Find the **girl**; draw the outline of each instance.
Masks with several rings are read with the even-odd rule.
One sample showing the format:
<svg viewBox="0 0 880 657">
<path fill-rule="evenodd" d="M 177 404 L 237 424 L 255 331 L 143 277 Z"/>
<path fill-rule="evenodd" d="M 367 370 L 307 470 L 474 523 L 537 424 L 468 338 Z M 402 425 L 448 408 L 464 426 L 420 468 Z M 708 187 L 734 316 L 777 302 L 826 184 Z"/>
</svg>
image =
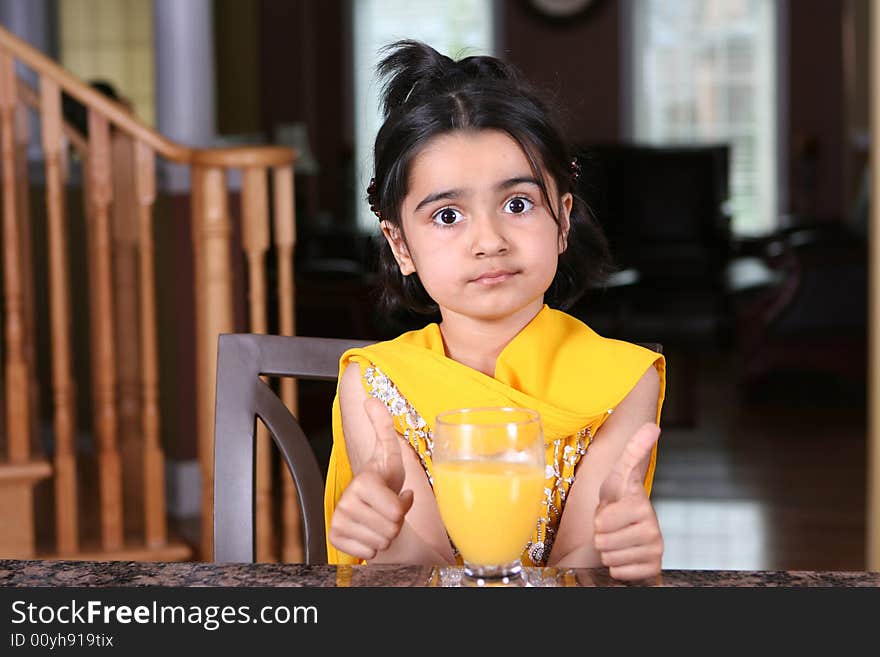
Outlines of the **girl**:
<svg viewBox="0 0 880 657">
<path fill-rule="evenodd" d="M 601 337 L 575 318 L 551 307 L 567 307 L 604 273 L 608 257 L 604 238 L 573 189 L 578 170 L 543 102 L 500 60 L 482 55 L 455 61 L 416 41 L 392 43 L 378 69 L 384 80 L 384 122 L 374 144 L 375 177 L 367 192 L 385 238 L 380 255 L 386 309 L 438 315 L 440 321 L 386 342 L 347 352 L 341 358 L 338 391 L 333 407 L 333 444 L 325 497 L 329 560 L 333 563 L 384 562 L 438 564 L 455 563 L 457 554 L 445 531 L 432 490 L 431 424 L 438 412 L 458 407 L 523 406 L 540 411 L 545 429 L 547 474 L 541 518 L 522 556 L 524 565 L 593 567 L 605 564 L 616 579 L 642 579 L 661 572 L 662 538 L 649 498 L 665 383 L 664 357 L 639 346 Z"/>
</svg>

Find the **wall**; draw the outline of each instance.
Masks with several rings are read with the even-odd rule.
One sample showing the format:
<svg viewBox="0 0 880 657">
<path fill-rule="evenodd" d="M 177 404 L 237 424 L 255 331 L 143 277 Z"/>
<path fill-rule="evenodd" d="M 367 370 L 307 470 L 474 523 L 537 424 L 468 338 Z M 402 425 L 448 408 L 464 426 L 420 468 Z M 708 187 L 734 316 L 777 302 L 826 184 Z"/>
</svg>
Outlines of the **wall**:
<svg viewBox="0 0 880 657">
<path fill-rule="evenodd" d="M 624 130 L 620 99 L 620 28 L 621 12 L 618 2 L 599 2 L 595 10 L 565 26 L 544 20 L 530 11 L 522 2 L 502 2 L 502 57 L 517 67 L 530 80 L 553 94 L 563 109 L 562 119 L 572 141 L 585 143 L 617 140 Z"/>
<path fill-rule="evenodd" d="M 258 77 L 252 73 L 259 69 L 258 46 L 258 17 L 257 6 L 252 3 L 235 0 L 214 0 L 213 20 L 214 26 L 216 70 L 224 72 L 216 80 L 217 119 L 216 124 L 218 133 L 222 135 L 251 134 L 261 132 L 261 98 Z"/>
<path fill-rule="evenodd" d="M 264 134 L 271 139 L 277 124 L 305 121 L 308 127 L 310 146 L 321 166 L 320 175 L 297 177 L 298 195 L 302 202 L 297 208 L 312 216 L 321 210 L 339 218 L 346 214 L 347 198 L 339 189 L 346 184 L 343 177 L 351 151 L 351 131 L 347 112 L 350 96 L 346 67 L 348 59 L 348 25 L 346 0 L 328 0 L 318 3 L 305 0 L 260 0 L 258 11 L 259 47 L 257 72 L 261 97 L 261 123 Z"/>
<path fill-rule="evenodd" d="M 790 195 L 794 212 L 836 218 L 849 210 L 849 203 L 844 199 L 842 171 L 843 166 L 844 88 L 842 41 L 842 3 L 823 0 L 799 0 L 789 3 L 789 138 Z"/>
</svg>

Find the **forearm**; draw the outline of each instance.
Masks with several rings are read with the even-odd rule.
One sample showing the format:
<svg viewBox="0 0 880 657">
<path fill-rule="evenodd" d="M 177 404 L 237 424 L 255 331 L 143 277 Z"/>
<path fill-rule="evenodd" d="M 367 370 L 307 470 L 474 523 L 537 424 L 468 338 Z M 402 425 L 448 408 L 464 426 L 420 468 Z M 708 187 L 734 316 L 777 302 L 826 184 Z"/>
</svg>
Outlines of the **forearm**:
<svg viewBox="0 0 880 657">
<path fill-rule="evenodd" d="M 580 499 L 576 496 L 569 497 L 557 530 L 550 556 L 547 561 L 547 566 L 558 567 L 601 567 L 601 557 L 595 546 L 593 522 L 592 517 L 595 513 L 595 504 L 591 495 L 584 496 L 582 489 L 574 492 L 580 494 Z"/>
<path fill-rule="evenodd" d="M 597 550 L 591 545 L 578 545 L 572 547 L 564 552 L 552 551 L 547 563 L 548 566 L 560 568 L 592 568 L 602 566 L 601 558 Z"/>
<path fill-rule="evenodd" d="M 404 522 L 398 535 L 387 549 L 380 552 L 369 562 L 371 563 L 415 564 L 428 565 L 447 565 L 452 563 L 451 554 L 447 557 L 422 538 L 409 522 Z"/>
</svg>

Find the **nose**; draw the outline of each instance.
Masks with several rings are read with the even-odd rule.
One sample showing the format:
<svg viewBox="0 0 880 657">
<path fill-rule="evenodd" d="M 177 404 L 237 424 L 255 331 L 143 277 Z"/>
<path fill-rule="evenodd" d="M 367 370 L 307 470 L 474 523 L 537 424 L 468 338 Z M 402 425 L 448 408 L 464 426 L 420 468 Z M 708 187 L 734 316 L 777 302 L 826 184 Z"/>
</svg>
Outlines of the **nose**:
<svg viewBox="0 0 880 657">
<path fill-rule="evenodd" d="M 509 249 L 509 244 L 505 236 L 501 219 L 490 215 L 481 215 L 471 220 L 471 252 L 476 257 L 486 257 L 505 254 Z"/>
</svg>

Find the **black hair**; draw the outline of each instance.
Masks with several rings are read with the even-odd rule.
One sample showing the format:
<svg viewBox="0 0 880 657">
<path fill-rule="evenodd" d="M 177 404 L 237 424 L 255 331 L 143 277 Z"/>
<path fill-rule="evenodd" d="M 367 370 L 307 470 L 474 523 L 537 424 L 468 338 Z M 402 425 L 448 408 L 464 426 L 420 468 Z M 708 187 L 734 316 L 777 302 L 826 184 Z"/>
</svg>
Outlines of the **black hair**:
<svg viewBox="0 0 880 657">
<path fill-rule="evenodd" d="M 62 91 L 62 113 L 65 121 L 73 127 L 84 137 L 88 137 L 88 112 L 86 106 L 77 99 Z M 96 79 L 89 82 L 91 87 L 113 100 L 120 101 L 120 97 L 112 83 L 102 79 Z"/>
<path fill-rule="evenodd" d="M 564 140 L 553 113 L 535 90 L 521 78 L 513 67 L 492 56 L 469 56 L 456 61 L 417 41 L 403 39 L 383 48 L 384 57 L 377 66 L 378 76 L 384 80 L 382 102 L 384 121 L 376 137 L 374 148 L 374 178 L 368 199 L 375 212 L 403 233 L 400 210 L 408 189 L 409 170 L 414 159 L 429 140 L 439 135 L 462 130 L 499 130 L 510 136 L 520 147 L 529 161 L 554 220 L 559 224 L 558 199 L 550 199 L 544 172 L 554 180 L 559 197 L 570 191 L 574 196 L 566 250 L 560 255 L 556 275 L 545 295 L 545 302 L 552 307 L 567 309 L 590 287 L 601 282 L 610 270 L 610 260 L 606 238 L 582 198 L 578 196 L 572 167 L 573 153 Z M 438 308 L 422 286 L 417 273 L 402 275 L 386 240 L 380 239 L 379 267 L 381 290 L 380 305 L 391 316 L 401 310 L 424 315 L 436 315 Z"/>
</svg>

